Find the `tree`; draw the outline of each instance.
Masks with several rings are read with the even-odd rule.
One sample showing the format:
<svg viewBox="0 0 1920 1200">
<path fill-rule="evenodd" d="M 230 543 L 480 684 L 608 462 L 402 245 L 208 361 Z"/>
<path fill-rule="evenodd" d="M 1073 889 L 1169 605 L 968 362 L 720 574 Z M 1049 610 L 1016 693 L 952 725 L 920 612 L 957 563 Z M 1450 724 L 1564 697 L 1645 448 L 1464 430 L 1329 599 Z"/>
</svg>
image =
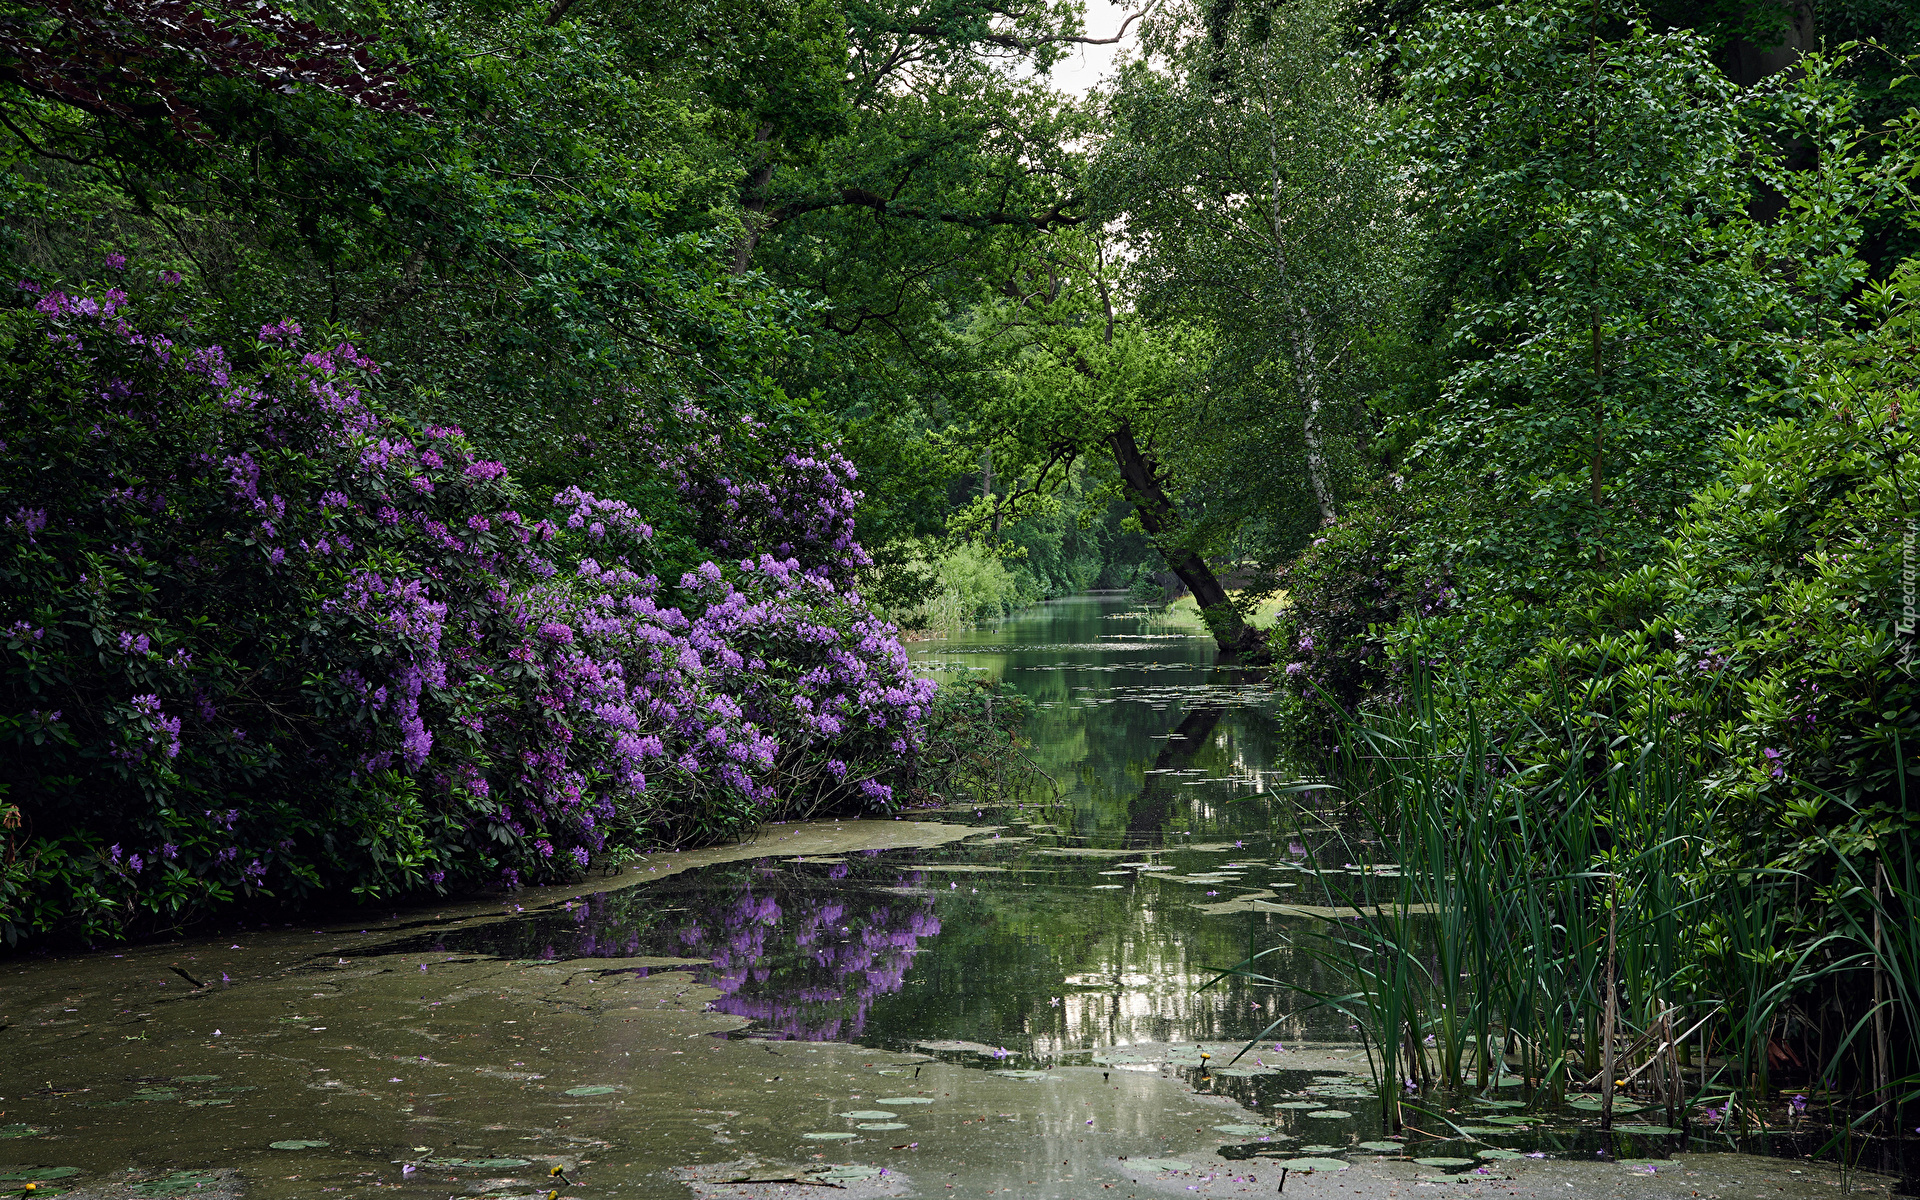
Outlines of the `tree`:
<svg viewBox="0 0 1920 1200">
<path fill-rule="evenodd" d="M 1488 587 L 1537 597 L 1560 591 L 1586 573 L 1647 561 L 1687 494 L 1713 475 L 1716 440 L 1780 380 L 1785 347 L 1845 312 L 1864 268 L 1857 256 L 1862 212 L 1882 202 L 1844 105 L 1835 106 L 1830 65 L 1741 92 L 1714 69 L 1703 38 L 1683 31 L 1655 33 L 1619 6 L 1547 2 L 1449 14 L 1403 42 L 1409 117 L 1403 135 L 1419 166 L 1413 184 L 1435 233 L 1445 379 L 1435 407 L 1408 416 L 1399 435 L 1414 445 L 1408 466 L 1425 476 L 1435 556 L 1478 573 Z M 1831 155 L 1818 169 L 1796 169 L 1783 146 L 1804 138 Z M 1767 189 L 1787 198 L 1790 219 L 1772 221 Z"/>
<path fill-rule="evenodd" d="M 1134 254 L 1141 309 L 1157 318 L 1205 322 L 1218 339 L 1210 392 L 1258 397 L 1243 407 L 1270 409 L 1259 427 L 1267 442 L 1264 469 L 1302 472 L 1320 525 L 1331 522 L 1358 466 L 1353 442 L 1365 425 L 1334 409 L 1357 362 L 1402 311 L 1414 240 L 1400 205 L 1401 174 L 1377 142 L 1382 116 L 1367 96 L 1364 64 L 1341 48 L 1342 32 L 1331 4 L 1309 2 L 1268 9 L 1189 5 L 1167 9 L 1146 25 L 1141 56 L 1123 70 L 1103 104 L 1111 130 L 1092 171 L 1101 212 L 1119 223 Z"/>
<path fill-rule="evenodd" d="M 1092 230 L 1072 230 L 1031 238 L 1019 268 L 1002 282 L 1000 298 L 980 306 L 971 333 L 999 364 L 1003 384 L 947 435 L 959 470 L 987 459 L 1000 482 L 955 519 L 962 531 L 996 530 L 1011 517 L 1048 500 L 1067 483 L 1078 464 L 1096 465 L 1127 503 L 1170 569 L 1193 594 L 1221 650 L 1248 650 L 1258 641 L 1215 573 L 1181 509 L 1181 482 L 1169 465 L 1168 457 L 1181 436 L 1186 399 L 1210 354 L 1208 333 L 1196 326 L 1149 322 L 1132 309 L 1114 248 Z"/>
<path fill-rule="evenodd" d="M 670 427 L 681 404 L 751 413 L 811 439 L 815 433 L 770 377 L 771 360 L 804 356 L 808 300 L 726 273 L 726 149 L 712 134 L 714 100 L 743 91 L 744 63 L 796 58 L 744 50 L 807 42 L 812 30 L 746 1 L 667 11 L 484 1 L 425 16 L 348 5 L 336 20 L 359 31 L 322 30 L 251 7 L 174 31 L 172 0 L 108 6 L 92 24 L 20 18 L 6 28 L 26 50 L 0 92 L 12 135 L 0 139 L 17 168 L 0 180 L 0 200 L 17 265 L 37 279 L 83 280 L 109 252 L 181 271 L 216 295 L 215 334 L 233 339 L 292 312 L 349 325 L 388 370 L 385 387 L 396 408 L 427 422 L 461 426 L 537 488 L 576 483 L 589 471 L 601 487 L 649 505 L 670 505 L 671 489 L 631 446 L 644 429 Z M 359 63 L 393 63 L 403 96 L 346 76 Z M 23 71 L 41 61 L 63 63 L 70 87 L 28 81 Z M 318 55 L 341 47 L 331 67 Z"/>
</svg>

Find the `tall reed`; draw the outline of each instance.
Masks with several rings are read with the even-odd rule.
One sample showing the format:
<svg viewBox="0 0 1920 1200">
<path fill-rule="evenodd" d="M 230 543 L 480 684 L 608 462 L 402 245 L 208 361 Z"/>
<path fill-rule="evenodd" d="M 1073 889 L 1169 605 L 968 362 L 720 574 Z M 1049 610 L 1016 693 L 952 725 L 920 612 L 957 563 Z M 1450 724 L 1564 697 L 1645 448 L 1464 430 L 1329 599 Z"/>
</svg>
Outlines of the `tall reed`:
<svg viewBox="0 0 1920 1200">
<path fill-rule="evenodd" d="M 1229 972 L 1296 991 L 1349 1016 L 1366 1042 L 1389 1131 L 1399 1129 L 1403 1094 L 1432 1086 L 1484 1088 L 1517 1077 L 1546 1102 L 1597 1089 L 1603 1124 L 1610 1124 L 1617 1089 L 1662 1106 L 1673 1124 L 1707 1091 L 1733 1096 L 1735 1113 L 1748 1111 L 1768 1087 L 1769 1055 L 1787 1001 L 1824 974 L 1863 968 L 1868 925 L 1877 914 L 1886 958 L 1905 954 L 1902 979 L 1915 981 L 1920 889 L 1911 855 L 1898 885 L 1856 880 L 1855 928 L 1788 940 L 1783 912 L 1806 883 L 1793 872 L 1744 864 L 1720 806 L 1701 784 L 1698 748 L 1685 745 L 1661 713 L 1630 734 L 1597 718 L 1574 690 L 1556 697 L 1558 728 L 1533 731 L 1534 755 L 1525 767 L 1488 734 L 1469 695 L 1441 695 L 1432 676 L 1420 674 L 1399 709 L 1356 717 L 1344 731 L 1334 778 L 1359 826 L 1317 852 L 1312 869 L 1340 918 L 1245 959 Z M 1273 966 L 1287 949 L 1332 966 L 1340 990 L 1312 992 Z M 1912 1020 L 1914 995 L 1901 993 L 1897 1006 Z M 1717 1052 L 1721 1066 L 1709 1075 L 1703 1063 Z M 1538 746 L 1559 747 L 1543 764 Z"/>
</svg>

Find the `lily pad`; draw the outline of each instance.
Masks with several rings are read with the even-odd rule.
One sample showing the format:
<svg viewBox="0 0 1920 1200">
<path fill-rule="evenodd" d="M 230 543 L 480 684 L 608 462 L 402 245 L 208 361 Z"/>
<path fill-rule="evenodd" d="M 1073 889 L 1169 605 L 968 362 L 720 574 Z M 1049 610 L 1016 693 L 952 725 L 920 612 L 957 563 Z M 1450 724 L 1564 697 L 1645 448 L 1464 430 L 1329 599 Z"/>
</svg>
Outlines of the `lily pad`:
<svg viewBox="0 0 1920 1200">
<path fill-rule="evenodd" d="M 843 1164 L 834 1166 L 822 1172 L 809 1173 L 809 1177 L 824 1182 L 844 1184 L 878 1177 L 882 1170 L 878 1167 L 861 1164 Z"/>
<path fill-rule="evenodd" d="M 898 1122 L 865 1122 L 856 1124 L 856 1128 L 861 1130 L 882 1131 L 889 1131 L 909 1128 L 908 1123 Z"/>
<path fill-rule="evenodd" d="M 1306 1116 L 1312 1119 L 1346 1119 L 1352 1117 L 1352 1113 L 1344 1110 L 1332 1109 L 1323 1109 L 1307 1112 Z"/>
<path fill-rule="evenodd" d="M 1130 1169 L 1154 1171 L 1188 1171 L 1193 1169 L 1190 1163 L 1174 1159 L 1133 1159 L 1126 1164 Z"/>
<path fill-rule="evenodd" d="M 1510 1129 L 1491 1125 L 1465 1125 L 1457 1127 L 1458 1131 L 1464 1135 L 1477 1136 L 1507 1134 L 1512 1132 Z"/>
<path fill-rule="evenodd" d="M 1384 1141 L 1364 1141 L 1356 1144 L 1356 1149 L 1364 1150 L 1377 1153 L 1401 1153 L 1405 1147 L 1400 1143 Z"/>
<path fill-rule="evenodd" d="M 890 1120 L 898 1114 L 890 1111 L 872 1110 L 857 1110 L 838 1114 L 844 1118 L 859 1120 Z"/>
<path fill-rule="evenodd" d="M 1299 1156 L 1325 1156 L 1343 1153 L 1344 1147 L 1332 1145 L 1313 1144 L 1300 1146 L 1295 1153 Z"/>
<path fill-rule="evenodd" d="M 1213 1074 L 1221 1076 L 1239 1078 L 1264 1076 L 1278 1074 L 1278 1070 L 1274 1068 L 1262 1067 L 1228 1067 L 1215 1070 Z"/>
<path fill-rule="evenodd" d="M 530 1166 L 530 1160 L 504 1157 L 471 1159 L 463 1158 L 433 1158 L 426 1160 L 429 1164 L 442 1167 L 487 1170 L 498 1170 Z"/>
<path fill-rule="evenodd" d="M 1663 1125 L 1616 1125 L 1613 1132 L 1625 1134 L 1653 1136 L 1669 1136 L 1682 1134 L 1683 1130 Z"/>
<path fill-rule="evenodd" d="M 293 1151 L 326 1147 L 331 1144 L 325 1140 L 312 1140 L 288 1139 L 269 1143 L 270 1148 Z"/>
<path fill-rule="evenodd" d="M 38 1135 L 45 1132 L 43 1128 L 25 1124 L 0 1125 L 0 1139 L 6 1139 Z"/>
<path fill-rule="evenodd" d="M 1475 1106 L 1487 1108 L 1504 1109 L 1524 1108 L 1526 1102 L 1519 1100 L 1485 1099 L 1475 1099 L 1470 1102 Z"/>
<path fill-rule="evenodd" d="M 1602 1102 L 1598 1099 L 1582 1099 L 1568 1102 L 1567 1107 L 1580 1111 L 1593 1112 L 1602 1111 Z M 1613 1112 L 1617 1114 L 1628 1114 L 1641 1111 L 1644 1106 L 1617 1102 L 1613 1106 Z"/>
<path fill-rule="evenodd" d="M 618 1090 L 616 1086 L 610 1085 L 585 1085 L 568 1089 L 563 1092 L 564 1095 L 580 1097 L 598 1096 L 612 1094 Z"/>
<path fill-rule="evenodd" d="M 1323 1075 L 1312 1076 L 1312 1082 L 1316 1084 L 1344 1084 L 1351 1083 L 1353 1078 L 1351 1075 Z"/>
<path fill-rule="evenodd" d="M 1323 1106 L 1317 1101 L 1290 1101 L 1273 1104 L 1271 1108 L 1282 1109 L 1319 1109 Z"/>
<path fill-rule="evenodd" d="M 1271 1134 L 1271 1128 L 1264 1126 L 1245 1124 L 1225 1124 L 1213 1126 L 1216 1131 L 1233 1135 L 1250 1137 Z"/>
<path fill-rule="evenodd" d="M 1490 1125 L 1509 1127 L 1521 1127 L 1533 1124 L 1533 1119 L 1524 1117 L 1491 1117 L 1484 1120 Z"/>
<path fill-rule="evenodd" d="M 889 1098 L 876 1098 L 876 1103 L 892 1106 L 907 1105 L 925 1105 L 934 1102 L 928 1097 L 893 1097 Z"/>
<path fill-rule="evenodd" d="M 217 1182 L 219 1177 L 217 1172 L 202 1170 L 174 1171 L 165 1178 L 134 1185 L 130 1190 L 136 1195 L 147 1196 L 173 1196 L 186 1195 Z"/>
<path fill-rule="evenodd" d="M 46 1181 L 68 1178 L 80 1173 L 80 1169 L 75 1167 L 30 1167 L 0 1175 L 0 1181 Z"/>
<path fill-rule="evenodd" d="M 827 1141 L 850 1140 L 858 1135 L 847 1132 L 809 1132 L 802 1135 L 805 1140 Z"/>
<path fill-rule="evenodd" d="M 1475 1160 L 1467 1158 L 1440 1156 L 1433 1157 L 1419 1157 L 1412 1160 L 1417 1165 L 1435 1168 L 1447 1168 L 1469 1166 L 1473 1165 Z"/>
<path fill-rule="evenodd" d="M 1292 1172 L 1317 1172 L 1321 1171 L 1334 1172 L 1348 1170 L 1351 1164 L 1339 1159 L 1323 1157 L 1302 1157 L 1292 1159 L 1280 1160 L 1278 1165 Z"/>
<path fill-rule="evenodd" d="M 1515 1151 L 1498 1148 L 1488 1148 L 1477 1152 L 1475 1157 L 1487 1161 L 1507 1161 L 1525 1159 L 1525 1155 Z"/>
</svg>

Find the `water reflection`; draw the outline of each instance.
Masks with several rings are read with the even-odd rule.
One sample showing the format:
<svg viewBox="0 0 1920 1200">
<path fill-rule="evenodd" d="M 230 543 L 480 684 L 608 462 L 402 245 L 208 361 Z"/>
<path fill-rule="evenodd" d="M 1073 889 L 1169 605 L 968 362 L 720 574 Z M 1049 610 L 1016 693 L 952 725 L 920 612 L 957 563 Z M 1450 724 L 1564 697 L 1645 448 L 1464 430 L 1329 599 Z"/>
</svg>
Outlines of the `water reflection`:
<svg viewBox="0 0 1920 1200">
<path fill-rule="evenodd" d="M 723 992 L 713 1008 L 757 1021 L 762 1028 L 784 1037 L 803 1040 L 852 1040 L 866 1031 L 869 1009 L 878 997 L 900 990 L 922 939 L 939 934 L 942 925 L 929 900 L 873 903 L 872 898 L 842 891 L 823 897 L 790 894 L 784 907 L 778 894 L 748 889 L 731 902 L 722 901 L 686 921 L 675 934 L 679 951 L 689 956 L 710 956 L 714 969 L 701 973 L 702 981 Z M 847 865 L 837 864 L 828 877 L 845 878 Z"/>
<path fill-rule="evenodd" d="M 963 1040 L 1048 1062 L 1089 1050 L 1146 1042 L 1247 1039 L 1279 1018 L 1281 1039 L 1337 1034 L 1331 1016 L 1299 1017 L 1304 1000 L 1217 979 L 1219 969 L 1280 941 L 1294 919 L 1265 911 L 1209 912 L 1206 908 L 1250 894 L 1300 899 L 1301 875 L 1283 870 L 1292 808 L 1269 784 L 1292 770 L 1276 758 L 1277 732 L 1256 676 L 1217 662 L 1212 642 L 1198 631 L 1169 632 L 1116 595 L 1043 605 L 989 630 L 919 648 L 924 665 L 950 677 L 965 671 L 997 674 L 1038 703 L 1030 728 L 1035 758 L 1063 785 L 1064 802 L 1046 809 L 974 810 L 963 803 L 941 817 L 995 824 L 999 832 L 935 850 L 862 854 L 840 861 L 763 860 L 680 875 L 653 885 L 599 896 L 569 912 L 468 934 L 469 947 L 520 957 L 667 955 L 708 960 L 698 978 L 723 993 L 715 1007 L 753 1020 L 752 1035 L 811 1040 L 848 1038 L 901 1049 L 928 1040 Z M 1316 965 L 1305 956 L 1273 964 L 1315 987 Z"/>
</svg>

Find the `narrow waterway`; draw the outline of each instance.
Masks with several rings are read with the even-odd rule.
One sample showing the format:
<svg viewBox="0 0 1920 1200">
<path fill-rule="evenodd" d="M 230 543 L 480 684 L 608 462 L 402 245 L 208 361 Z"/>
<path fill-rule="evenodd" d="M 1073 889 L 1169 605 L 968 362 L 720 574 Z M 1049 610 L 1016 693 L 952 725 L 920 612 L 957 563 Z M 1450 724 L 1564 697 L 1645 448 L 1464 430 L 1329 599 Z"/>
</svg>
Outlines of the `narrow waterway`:
<svg viewBox="0 0 1920 1200">
<path fill-rule="evenodd" d="M 1657 1128 L 1603 1139 L 1581 1113 L 1525 1114 L 1511 1084 L 1456 1114 L 1413 1162 L 1389 1157 L 1354 1029 L 1305 993 L 1337 989 L 1307 952 L 1283 948 L 1265 966 L 1298 989 L 1251 988 L 1220 970 L 1326 920 L 1301 857 L 1338 844 L 1299 794 L 1260 678 L 1217 661 L 1210 640 L 1106 595 L 1044 604 L 985 631 L 916 647 L 923 669 L 942 678 L 992 674 L 1033 700 L 1033 757 L 1053 783 L 1001 808 L 966 801 L 899 819 L 774 827 L 754 845 L 651 857 L 621 876 L 581 887 L 305 926 L 240 926 L 169 944 L 8 964 L 0 986 L 0 1165 L 0 1195 L 34 1181 L 36 1194 L 300 1196 L 374 1191 L 423 1196 L 772 1196 L 827 1187 L 863 1195 L 1055 1197 L 1272 1194 L 1287 1163 L 1297 1191 L 1350 1194 L 1456 1182 L 1509 1195 L 1799 1196 L 1829 1194 L 1832 1176 L 1742 1155 L 1694 1156 Z"/>
</svg>

